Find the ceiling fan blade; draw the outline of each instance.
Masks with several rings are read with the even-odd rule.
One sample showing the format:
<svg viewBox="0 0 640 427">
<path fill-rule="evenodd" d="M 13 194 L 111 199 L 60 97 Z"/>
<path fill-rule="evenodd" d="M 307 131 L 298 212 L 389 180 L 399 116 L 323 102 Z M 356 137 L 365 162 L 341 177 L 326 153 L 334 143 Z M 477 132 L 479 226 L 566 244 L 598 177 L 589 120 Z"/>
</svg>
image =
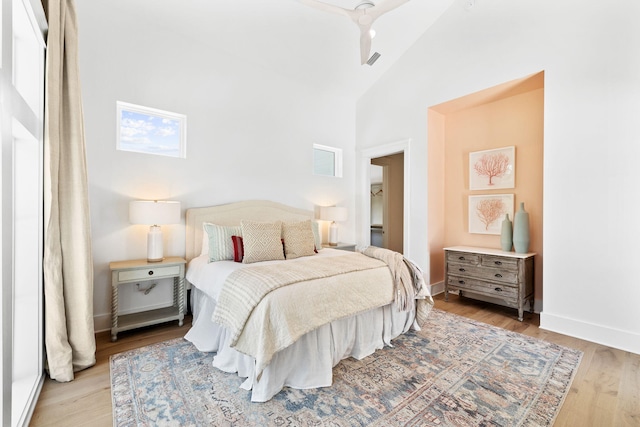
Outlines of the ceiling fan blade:
<svg viewBox="0 0 640 427">
<path fill-rule="evenodd" d="M 371 47 L 372 43 L 371 29 L 370 25 L 368 26 L 360 26 L 361 32 L 360 42 L 361 58 L 361 65 L 364 65 L 368 60 L 370 56 Z"/>
<path fill-rule="evenodd" d="M 336 6 L 332 5 L 316 0 L 298 0 L 302 3 L 314 8 L 330 13 L 334 13 L 346 16 L 352 19 L 352 11 Z"/>
<path fill-rule="evenodd" d="M 377 5 L 366 10 L 368 14 L 372 15 L 376 19 L 381 16 L 381 15 L 398 7 L 409 1 L 410 0 L 385 0 L 385 1 Z"/>
</svg>

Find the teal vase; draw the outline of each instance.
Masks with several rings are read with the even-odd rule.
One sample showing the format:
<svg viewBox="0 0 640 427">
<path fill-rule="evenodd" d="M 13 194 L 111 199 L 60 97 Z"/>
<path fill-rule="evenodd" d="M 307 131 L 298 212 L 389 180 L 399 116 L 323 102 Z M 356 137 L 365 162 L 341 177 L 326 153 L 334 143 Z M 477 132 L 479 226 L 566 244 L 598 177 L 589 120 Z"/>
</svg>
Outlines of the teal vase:
<svg viewBox="0 0 640 427">
<path fill-rule="evenodd" d="M 513 231 L 513 244 L 516 253 L 527 253 L 529 248 L 530 241 L 529 224 L 529 214 L 524 209 L 524 202 L 520 202 L 520 209 L 515 213 Z"/>
<path fill-rule="evenodd" d="M 502 222 L 501 235 L 501 249 L 504 251 L 511 251 L 513 243 L 513 236 L 512 223 L 509 218 L 509 214 L 505 214 L 505 218 Z"/>
</svg>

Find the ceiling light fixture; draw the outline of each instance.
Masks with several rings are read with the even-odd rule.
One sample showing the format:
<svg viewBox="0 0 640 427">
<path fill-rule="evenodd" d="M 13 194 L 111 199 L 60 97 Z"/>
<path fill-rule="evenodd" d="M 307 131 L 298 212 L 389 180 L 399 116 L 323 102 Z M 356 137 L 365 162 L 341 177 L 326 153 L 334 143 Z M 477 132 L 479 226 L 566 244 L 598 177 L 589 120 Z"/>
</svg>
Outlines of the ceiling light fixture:
<svg viewBox="0 0 640 427">
<path fill-rule="evenodd" d="M 374 54 L 370 57 L 366 63 L 367 65 L 372 66 L 380 57 L 382 55 L 377 52 L 374 52 Z"/>
<path fill-rule="evenodd" d="M 374 21 L 384 14 L 400 6 L 410 0 L 386 0 L 377 6 L 370 0 L 363 0 L 352 10 L 325 3 L 318 0 L 299 0 L 300 2 L 317 9 L 332 13 L 340 14 L 348 17 L 360 28 L 360 50 L 361 64 L 369 63 L 372 39 L 375 34 L 371 28 Z"/>
</svg>

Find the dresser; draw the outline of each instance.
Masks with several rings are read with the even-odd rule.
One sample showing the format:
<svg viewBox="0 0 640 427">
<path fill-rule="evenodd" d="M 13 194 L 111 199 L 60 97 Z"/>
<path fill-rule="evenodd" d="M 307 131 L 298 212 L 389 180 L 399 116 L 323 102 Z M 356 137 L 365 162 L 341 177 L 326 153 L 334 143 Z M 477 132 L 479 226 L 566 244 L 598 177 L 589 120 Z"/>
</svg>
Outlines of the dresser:
<svg viewBox="0 0 640 427">
<path fill-rule="evenodd" d="M 523 253 L 507 252 L 496 249 L 464 246 L 445 247 L 445 301 L 448 301 L 448 295 L 450 291 L 459 291 L 460 295 L 489 301 L 509 307 L 518 309 L 518 320 L 522 321 L 525 303 L 529 302 L 529 311 L 533 312 L 534 292 L 534 259 L 535 253 Z"/>
</svg>

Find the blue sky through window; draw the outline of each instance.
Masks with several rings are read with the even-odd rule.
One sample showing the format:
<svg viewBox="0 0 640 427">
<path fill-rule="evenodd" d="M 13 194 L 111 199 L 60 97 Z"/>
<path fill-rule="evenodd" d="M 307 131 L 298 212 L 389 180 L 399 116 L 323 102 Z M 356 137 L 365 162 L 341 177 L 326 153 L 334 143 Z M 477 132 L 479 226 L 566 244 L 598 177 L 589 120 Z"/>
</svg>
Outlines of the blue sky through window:
<svg viewBox="0 0 640 427">
<path fill-rule="evenodd" d="M 165 115 L 134 111 L 145 107 L 128 108 L 128 106 L 120 106 L 119 111 L 120 116 L 119 141 L 118 148 L 122 150 L 177 157 L 185 157 L 181 139 L 183 134 L 184 119 L 172 118 Z"/>
</svg>

